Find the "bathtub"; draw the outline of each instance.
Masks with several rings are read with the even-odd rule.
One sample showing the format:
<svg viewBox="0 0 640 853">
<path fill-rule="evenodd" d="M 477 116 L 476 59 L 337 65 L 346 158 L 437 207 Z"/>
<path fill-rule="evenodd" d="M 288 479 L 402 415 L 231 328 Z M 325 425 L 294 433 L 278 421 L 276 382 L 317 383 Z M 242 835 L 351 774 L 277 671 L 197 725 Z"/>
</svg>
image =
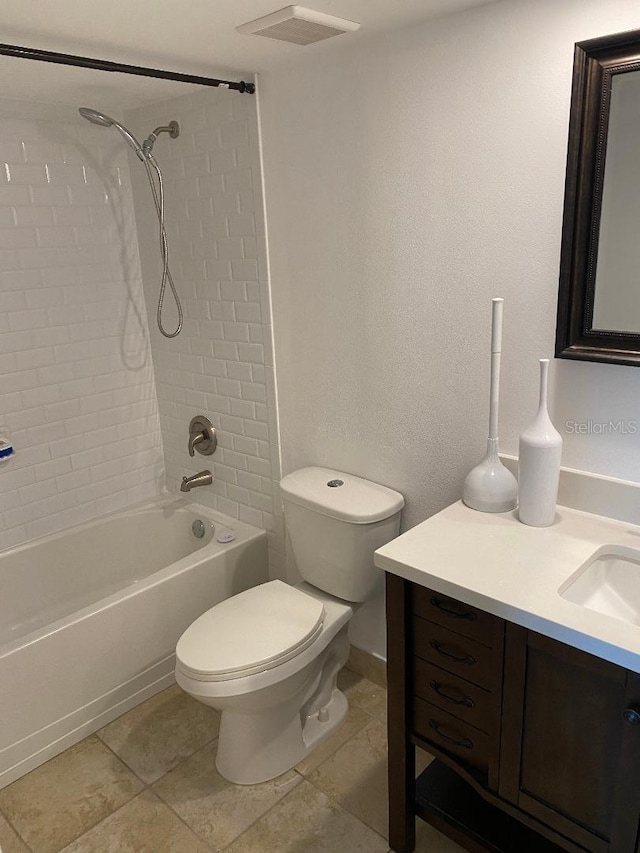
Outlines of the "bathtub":
<svg viewBox="0 0 640 853">
<path fill-rule="evenodd" d="M 235 593 L 268 580 L 266 532 L 175 496 L 163 497 L 41 539 L 0 554 L 0 787 L 4 786 L 172 683 L 176 640 L 189 624 L 207 609 Z M 196 521 L 196 530 L 204 535 L 198 539 L 191 528 Z"/>
</svg>

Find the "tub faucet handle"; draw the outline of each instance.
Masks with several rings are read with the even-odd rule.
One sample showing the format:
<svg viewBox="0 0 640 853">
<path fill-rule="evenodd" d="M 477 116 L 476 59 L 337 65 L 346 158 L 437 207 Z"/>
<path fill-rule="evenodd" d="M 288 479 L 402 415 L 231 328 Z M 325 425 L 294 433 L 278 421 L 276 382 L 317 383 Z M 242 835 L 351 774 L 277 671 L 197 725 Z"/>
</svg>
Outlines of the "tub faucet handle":
<svg viewBox="0 0 640 853">
<path fill-rule="evenodd" d="M 195 454 L 195 450 L 196 446 L 208 440 L 207 435 L 203 432 L 196 434 L 192 434 L 189 436 L 188 447 L 189 454 L 192 458 Z"/>
<path fill-rule="evenodd" d="M 215 429 L 207 417 L 198 415 L 192 419 L 189 426 L 188 452 L 192 458 L 196 450 L 203 455 L 210 455 L 215 452 L 217 445 L 217 438 Z"/>
</svg>

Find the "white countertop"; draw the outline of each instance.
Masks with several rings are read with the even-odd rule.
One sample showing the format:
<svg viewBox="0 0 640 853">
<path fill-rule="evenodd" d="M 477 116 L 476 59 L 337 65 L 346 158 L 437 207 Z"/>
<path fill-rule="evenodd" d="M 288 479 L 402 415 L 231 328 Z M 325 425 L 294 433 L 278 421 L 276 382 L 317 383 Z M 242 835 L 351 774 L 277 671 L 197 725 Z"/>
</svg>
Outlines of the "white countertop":
<svg viewBox="0 0 640 853">
<path fill-rule="evenodd" d="M 515 512 L 497 514 L 474 511 L 459 501 L 375 551 L 375 564 L 384 570 L 587 652 L 640 673 L 640 628 L 565 600 L 558 593 L 559 587 L 603 545 L 620 545 L 640 549 L 640 526 L 558 506 L 555 523 L 549 528 L 533 528 L 520 523 Z"/>
</svg>

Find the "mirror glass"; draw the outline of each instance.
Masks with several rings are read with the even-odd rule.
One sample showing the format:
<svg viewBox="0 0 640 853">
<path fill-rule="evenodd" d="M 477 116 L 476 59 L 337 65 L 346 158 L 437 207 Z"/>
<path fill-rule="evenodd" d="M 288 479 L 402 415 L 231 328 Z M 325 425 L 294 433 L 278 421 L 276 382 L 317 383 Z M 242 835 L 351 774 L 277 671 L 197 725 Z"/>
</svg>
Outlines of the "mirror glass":
<svg viewBox="0 0 640 853">
<path fill-rule="evenodd" d="M 612 330 L 640 334 L 640 71 L 614 74 L 611 81 L 610 110 L 607 139 L 593 306 L 592 329 L 597 330 Z"/>
</svg>

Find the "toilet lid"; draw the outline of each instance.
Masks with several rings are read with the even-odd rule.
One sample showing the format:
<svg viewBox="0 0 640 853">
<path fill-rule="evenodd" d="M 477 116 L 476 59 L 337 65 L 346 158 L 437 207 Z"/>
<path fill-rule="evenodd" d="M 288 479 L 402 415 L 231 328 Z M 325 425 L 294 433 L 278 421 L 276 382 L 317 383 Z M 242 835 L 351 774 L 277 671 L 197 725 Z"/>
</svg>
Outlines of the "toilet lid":
<svg viewBox="0 0 640 853">
<path fill-rule="evenodd" d="M 321 601 L 279 580 L 274 580 L 242 592 L 218 604 L 199 617 L 184 633 L 177 644 L 176 656 L 184 672 L 199 680 L 225 680 L 271 668 L 293 657 L 312 643 L 321 632 L 325 611 Z"/>
</svg>

